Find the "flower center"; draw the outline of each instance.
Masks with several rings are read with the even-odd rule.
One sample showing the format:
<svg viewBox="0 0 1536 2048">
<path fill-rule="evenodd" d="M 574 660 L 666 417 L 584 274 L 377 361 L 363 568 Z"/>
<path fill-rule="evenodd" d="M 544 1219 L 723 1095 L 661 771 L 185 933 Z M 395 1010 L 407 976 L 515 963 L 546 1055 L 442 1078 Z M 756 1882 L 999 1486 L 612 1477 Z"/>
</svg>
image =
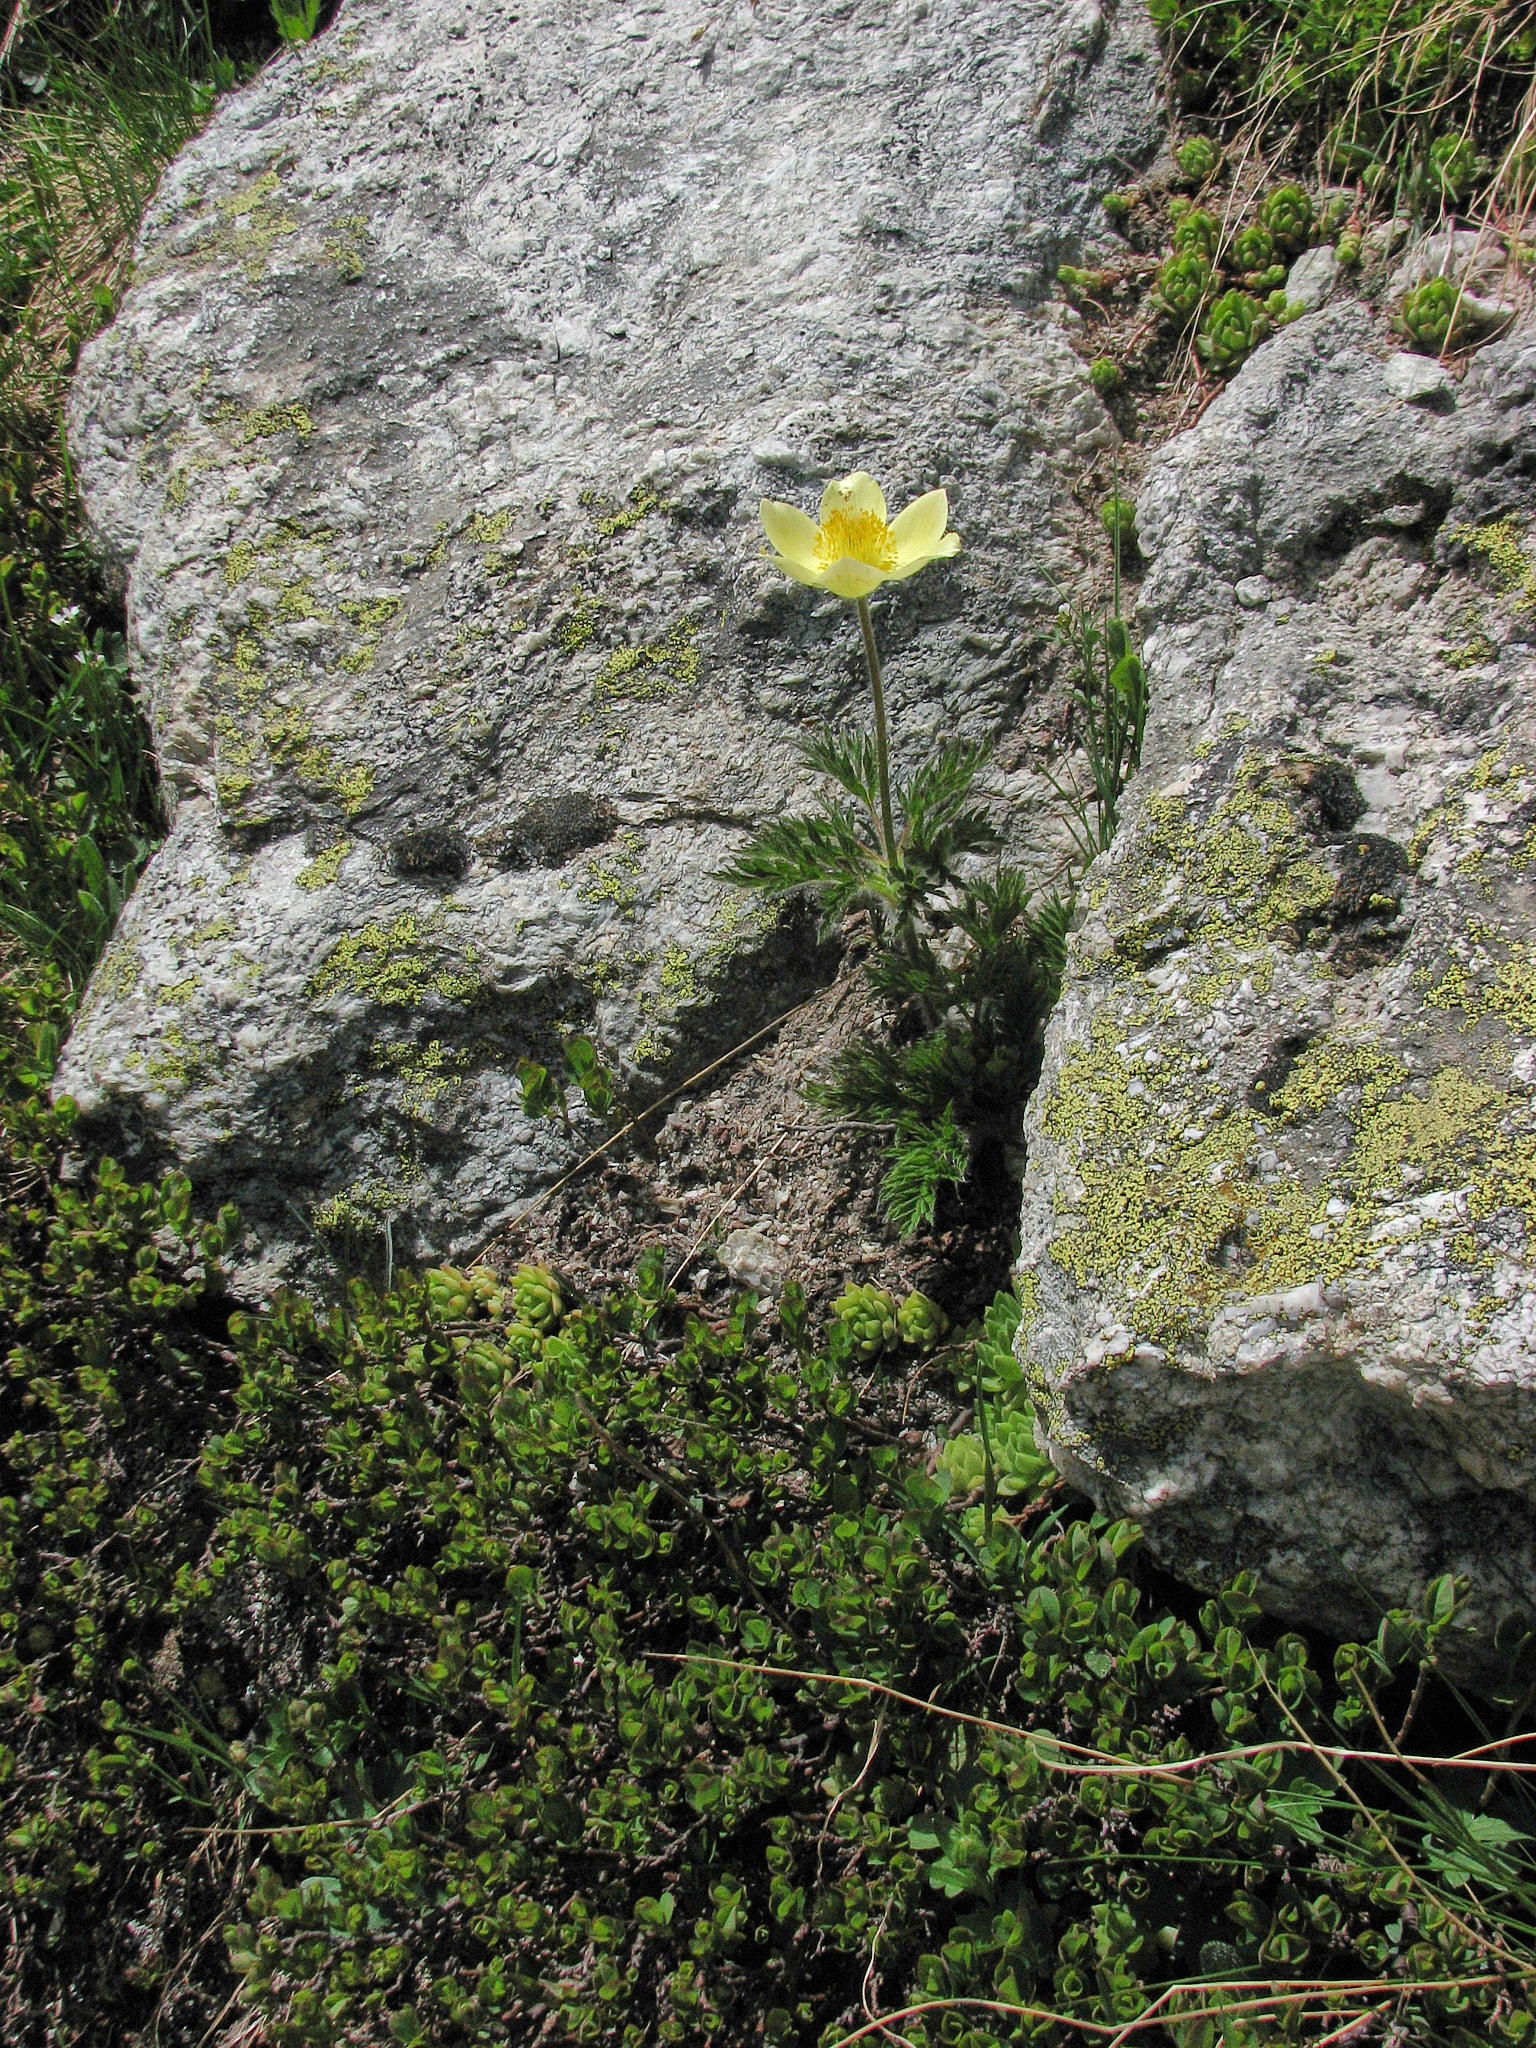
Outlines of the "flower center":
<svg viewBox="0 0 1536 2048">
<path fill-rule="evenodd" d="M 874 511 L 866 509 L 854 512 L 831 511 L 818 529 L 816 566 L 825 568 L 840 560 L 851 559 L 877 569 L 890 570 L 897 566 L 897 549 L 889 527 Z"/>
</svg>

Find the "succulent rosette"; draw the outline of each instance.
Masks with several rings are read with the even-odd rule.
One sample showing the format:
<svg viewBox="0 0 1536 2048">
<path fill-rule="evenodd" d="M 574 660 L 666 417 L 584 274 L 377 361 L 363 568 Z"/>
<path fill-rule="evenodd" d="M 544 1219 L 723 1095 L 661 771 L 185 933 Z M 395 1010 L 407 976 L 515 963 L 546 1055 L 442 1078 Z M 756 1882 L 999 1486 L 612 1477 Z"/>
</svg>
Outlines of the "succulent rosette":
<svg viewBox="0 0 1536 2048">
<path fill-rule="evenodd" d="M 1186 323 L 1197 315 L 1208 294 L 1212 279 L 1212 269 L 1208 259 L 1194 251 L 1171 255 L 1160 267 L 1153 293 L 1153 303 L 1164 316 L 1181 324 Z"/>
<path fill-rule="evenodd" d="M 1269 331 L 1270 321 L 1266 308 L 1246 292 L 1234 289 L 1223 294 L 1212 303 L 1196 342 L 1202 360 L 1215 373 L 1223 375 L 1235 370 Z"/>
<path fill-rule="evenodd" d="M 888 1291 L 875 1286 L 856 1283 L 849 1286 L 833 1305 L 835 1317 L 851 1334 L 856 1356 L 865 1363 L 872 1362 L 899 1340 L 899 1329 L 896 1304 Z"/>
<path fill-rule="evenodd" d="M 1262 209 L 1263 221 L 1281 251 L 1290 257 L 1298 254 L 1308 246 L 1314 222 L 1314 208 L 1310 197 L 1304 188 L 1294 183 L 1285 183 L 1273 189 L 1265 198 Z"/>
<path fill-rule="evenodd" d="M 896 1314 L 901 1341 L 927 1352 L 944 1339 L 949 1329 L 949 1320 L 937 1303 L 921 1291 L 915 1290 L 906 1296 Z"/>
</svg>

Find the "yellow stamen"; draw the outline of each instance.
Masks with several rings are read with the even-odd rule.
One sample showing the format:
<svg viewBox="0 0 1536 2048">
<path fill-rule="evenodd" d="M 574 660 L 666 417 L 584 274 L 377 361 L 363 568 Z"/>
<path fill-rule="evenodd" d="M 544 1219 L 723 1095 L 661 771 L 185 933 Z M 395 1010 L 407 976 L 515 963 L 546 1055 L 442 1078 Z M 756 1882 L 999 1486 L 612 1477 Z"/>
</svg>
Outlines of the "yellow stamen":
<svg viewBox="0 0 1536 2048">
<path fill-rule="evenodd" d="M 871 509 L 850 513 L 835 511 L 829 513 L 819 529 L 816 548 L 816 567 L 825 568 L 840 560 L 850 559 L 874 568 L 890 571 L 897 566 L 897 549 L 889 526 Z"/>
</svg>

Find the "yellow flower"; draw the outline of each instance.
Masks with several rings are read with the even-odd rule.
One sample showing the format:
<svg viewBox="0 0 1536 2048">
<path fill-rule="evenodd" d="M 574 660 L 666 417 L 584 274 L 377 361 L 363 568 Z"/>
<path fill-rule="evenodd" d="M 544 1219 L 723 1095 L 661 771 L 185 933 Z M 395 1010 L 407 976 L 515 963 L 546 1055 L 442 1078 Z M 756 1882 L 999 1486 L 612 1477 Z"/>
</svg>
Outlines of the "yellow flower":
<svg viewBox="0 0 1536 2048">
<path fill-rule="evenodd" d="M 946 492 L 937 489 L 918 498 L 888 524 L 884 496 L 873 477 L 860 470 L 828 485 L 821 500 L 819 525 L 795 507 L 778 501 L 761 500 L 760 513 L 765 534 L 775 550 L 774 564 L 796 580 L 849 600 L 864 600 L 884 582 L 908 577 L 934 560 L 953 556 L 960 548 L 960 536 L 946 530 L 948 511 Z"/>
</svg>

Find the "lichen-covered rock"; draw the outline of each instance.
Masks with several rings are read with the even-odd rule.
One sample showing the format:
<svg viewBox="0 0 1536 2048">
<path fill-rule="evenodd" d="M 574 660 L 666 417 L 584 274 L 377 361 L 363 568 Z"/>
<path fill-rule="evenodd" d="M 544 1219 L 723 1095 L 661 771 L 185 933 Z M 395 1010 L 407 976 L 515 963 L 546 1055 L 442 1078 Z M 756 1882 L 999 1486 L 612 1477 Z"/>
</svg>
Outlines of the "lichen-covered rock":
<svg viewBox="0 0 1536 2048">
<path fill-rule="evenodd" d="M 966 549 L 880 605 L 898 753 L 939 732 L 1001 736 L 993 795 L 1027 789 L 1018 719 L 1036 678 L 1030 657 L 1075 557 L 1062 524 L 1064 462 L 1114 437 L 1083 366 L 1035 309 L 1108 184 L 1154 144 L 1156 47 L 1143 10 L 1053 0 L 827 11 L 806 1 L 616 8 L 601 0 L 370 0 L 230 99 L 168 173 L 145 228 L 125 308 L 84 357 L 69 420 L 90 518 L 127 576 L 133 657 L 176 819 L 93 982 L 59 1075 L 95 1147 L 180 1161 L 207 1197 L 238 1200 L 258 1273 L 318 1264 L 316 1229 L 373 1257 L 442 1255 L 479 1241 L 591 1136 L 522 1116 L 517 1059 L 557 1067 L 561 1034 L 578 1027 L 639 1086 L 734 1042 L 827 972 L 805 923 L 779 922 L 713 879 L 749 826 L 806 791 L 798 748 L 808 726 L 864 710 L 856 637 L 838 604 L 787 584 L 758 559 L 758 495 L 816 501 L 823 479 L 862 465 L 880 473 L 894 500 L 945 484 Z M 1044 846 L 1043 806 L 1016 804 L 1025 855 Z"/>
<path fill-rule="evenodd" d="M 1536 1609 L 1536 555 L 1526 522 L 1535 508 L 1536 344 L 1512 339 L 1483 352 L 1460 387 L 1383 363 L 1362 308 L 1313 313 L 1261 350 L 1193 432 L 1162 452 L 1137 507 L 1151 569 L 1142 599 L 1153 707 L 1145 759 L 1119 839 L 1092 872 L 1028 1127 L 1020 1351 L 1052 1460 L 1105 1503 L 1141 1519 L 1154 1552 L 1198 1583 L 1251 1567 L 1273 1612 L 1357 1635 L 1445 1570 L 1474 1584 L 1447 1661 L 1475 1684 L 1498 1684 Z"/>
</svg>

